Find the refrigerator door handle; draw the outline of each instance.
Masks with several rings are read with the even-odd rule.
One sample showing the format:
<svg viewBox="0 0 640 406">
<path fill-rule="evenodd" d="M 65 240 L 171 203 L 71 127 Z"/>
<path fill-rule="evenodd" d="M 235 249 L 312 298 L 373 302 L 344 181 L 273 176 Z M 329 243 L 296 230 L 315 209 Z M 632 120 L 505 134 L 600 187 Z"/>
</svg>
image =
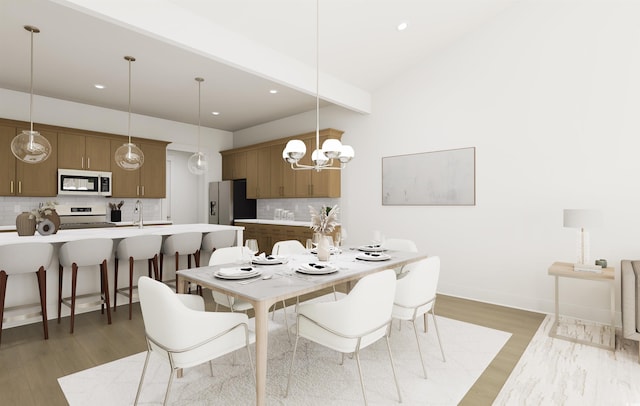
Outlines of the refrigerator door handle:
<svg viewBox="0 0 640 406">
<path fill-rule="evenodd" d="M 214 201 L 210 201 L 210 215 L 216 215 L 215 210 L 216 202 Z"/>
</svg>

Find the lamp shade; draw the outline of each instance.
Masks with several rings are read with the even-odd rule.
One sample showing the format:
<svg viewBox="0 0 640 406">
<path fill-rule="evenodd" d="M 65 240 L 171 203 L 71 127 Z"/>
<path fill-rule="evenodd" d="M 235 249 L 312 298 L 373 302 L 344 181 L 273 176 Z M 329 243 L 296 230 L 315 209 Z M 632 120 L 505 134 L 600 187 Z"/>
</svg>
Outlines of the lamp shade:
<svg viewBox="0 0 640 406">
<path fill-rule="evenodd" d="M 586 228 L 588 229 L 601 227 L 603 223 L 603 216 L 601 210 L 585 209 L 564 209 L 563 218 L 563 226 L 570 228 Z"/>
<path fill-rule="evenodd" d="M 191 173 L 197 175 L 201 175 L 207 172 L 208 164 L 206 156 L 203 152 L 195 152 L 188 160 L 188 168 Z"/>
</svg>

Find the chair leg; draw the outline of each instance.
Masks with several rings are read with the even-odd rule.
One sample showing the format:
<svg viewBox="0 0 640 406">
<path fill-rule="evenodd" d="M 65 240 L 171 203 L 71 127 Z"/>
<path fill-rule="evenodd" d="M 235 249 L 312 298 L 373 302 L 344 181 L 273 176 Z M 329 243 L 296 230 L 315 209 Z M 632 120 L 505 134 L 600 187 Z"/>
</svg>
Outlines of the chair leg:
<svg viewBox="0 0 640 406">
<path fill-rule="evenodd" d="M 101 273 L 103 285 L 103 293 L 105 298 L 106 304 L 107 314 L 108 320 L 108 324 L 112 324 L 111 315 L 110 299 L 109 295 L 108 276 L 107 260 L 106 259 L 102 261 L 101 267 Z"/>
<path fill-rule="evenodd" d="M 432 307 L 431 312 L 437 337 L 440 348 L 443 361 L 444 362 L 446 362 L 445 356 L 439 332 L 435 315 L 433 312 L 434 307 Z"/>
<path fill-rule="evenodd" d="M 4 310 L 6 292 L 7 274 L 3 269 L 1 272 L 0 270 L 0 342 L 1 340 L 2 326 Z"/>
<path fill-rule="evenodd" d="M 78 270 L 78 266 L 74 262 L 72 265 L 72 285 L 71 310 L 70 329 L 70 333 L 73 334 L 74 330 L 75 309 L 76 299 L 77 274 Z"/>
<path fill-rule="evenodd" d="M 299 335 L 297 333 L 295 342 L 291 361 L 289 375 L 287 383 L 287 385 L 285 393 L 285 397 L 289 396 L 288 395 L 291 383 L 293 367 L 296 353 L 299 339 Z"/>
<path fill-rule="evenodd" d="M 415 335 L 418 348 L 419 354 L 421 361 L 425 378 L 426 379 L 428 379 L 427 374 L 426 368 L 423 355 L 421 349 L 420 342 L 417 330 L 417 326 L 415 320 L 416 319 L 412 320 L 414 329 L 414 333 Z"/>
<path fill-rule="evenodd" d="M 398 394 L 399 402 L 402 403 L 402 400 L 401 393 L 398 380 L 392 355 L 389 340 L 387 335 L 385 338 L 391 365 L 395 383 L 396 385 L 397 392 Z"/>
<path fill-rule="evenodd" d="M 285 325 L 285 329 L 286 327 L 289 342 L 291 342 L 291 338 L 289 328 L 288 320 L 286 310 L 286 304 L 285 300 L 282 300 L 283 309 L 282 307 L 284 317 Z"/>
<path fill-rule="evenodd" d="M 63 275 L 63 266 L 59 265 L 59 275 L 58 298 L 58 317 L 57 319 L 58 325 L 61 321 L 61 315 L 62 295 Z"/>
<path fill-rule="evenodd" d="M 132 306 L 133 286 L 133 282 L 134 264 L 135 262 L 133 257 L 130 257 L 129 260 L 129 320 L 133 319 L 132 318 Z M 114 295 L 114 298 L 117 293 L 117 291 Z M 115 308 L 115 302 L 114 304 L 114 310 Z"/>
<path fill-rule="evenodd" d="M 150 357 L 151 351 L 147 349 L 147 353 L 143 369 L 139 383 L 138 388 L 134 402 L 134 406 L 138 404 L 139 399 L 143 384 Z"/>
<path fill-rule="evenodd" d="M 37 272 L 37 277 L 38 285 L 40 296 L 40 302 L 43 321 L 44 337 L 46 339 L 48 339 L 48 322 L 46 306 L 46 271 L 42 265 Z M 4 308 L 4 302 L 2 302 L 2 308 Z M 3 315 L 0 314 L 0 321 Z M 1 328 L 1 320 L 0 322 L 0 330 Z"/>
<path fill-rule="evenodd" d="M 118 278 L 118 259 L 116 256 L 114 259 L 114 292 L 113 307 L 113 311 L 116 312 L 117 310 L 117 300 L 118 290 L 117 286 Z"/>
<path fill-rule="evenodd" d="M 166 391 L 165 396 L 163 402 L 163 406 L 167 405 L 168 404 L 168 400 L 170 395 L 171 387 L 174 378 L 175 372 L 172 368 L 170 375 L 169 380 Z"/>
<path fill-rule="evenodd" d="M 359 350 L 358 348 L 355 352 L 355 356 L 358 369 L 361 386 L 361 388 L 364 400 L 365 406 L 368 405 L 365 389 L 362 371 L 359 354 Z"/>
</svg>

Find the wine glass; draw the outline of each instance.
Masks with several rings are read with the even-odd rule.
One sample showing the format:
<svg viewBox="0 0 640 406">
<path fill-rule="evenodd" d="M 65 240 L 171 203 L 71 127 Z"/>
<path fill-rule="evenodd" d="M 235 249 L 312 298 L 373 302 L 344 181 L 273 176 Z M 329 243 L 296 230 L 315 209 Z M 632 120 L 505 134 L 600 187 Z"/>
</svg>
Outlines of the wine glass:
<svg viewBox="0 0 640 406">
<path fill-rule="evenodd" d="M 247 250 L 251 255 L 251 256 L 255 256 L 258 252 L 258 244 L 256 239 L 247 239 L 245 242 L 245 246 Z M 251 262 L 251 258 L 249 258 L 249 262 Z"/>
<path fill-rule="evenodd" d="M 306 248 L 309 252 L 310 251 L 314 248 L 313 244 L 313 240 L 311 238 L 307 238 L 309 239 L 306 239 Z"/>
<path fill-rule="evenodd" d="M 342 236 L 340 231 L 337 231 L 334 235 L 334 246 L 338 249 L 339 249 L 342 241 Z"/>
</svg>

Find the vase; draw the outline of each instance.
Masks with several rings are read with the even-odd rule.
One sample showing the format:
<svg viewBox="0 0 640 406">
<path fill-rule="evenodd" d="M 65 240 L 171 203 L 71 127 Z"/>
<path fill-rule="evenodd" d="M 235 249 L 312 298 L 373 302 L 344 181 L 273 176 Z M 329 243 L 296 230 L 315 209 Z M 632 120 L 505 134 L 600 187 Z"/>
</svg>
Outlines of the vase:
<svg viewBox="0 0 640 406">
<path fill-rule="evenodd" d="M 317 251 L 317 257 L 319 261 L 329 261 L 330 255 L 330 246 L 328 238 L 331 238 L 321 233 L 318 240 Z"/>
<path fill-rule="evenodd" d="M 56 210 L 52 210 L 50 214 L 44 216 L 44 220 L 49 220 L 52 224 L 53 226 L 53 230 L 48 234 L 56 234 L 60 227 L 61 223 L 60 218 Z"/>
<path fill-rule="evenodd" d="M 16 230 L 19 236 L 34 236 L 36 229 L 36 222 L 35 218 L 30 218 L 31 214 L 28 212 L 23 212 L 16 217 Z"/>
</svg>

